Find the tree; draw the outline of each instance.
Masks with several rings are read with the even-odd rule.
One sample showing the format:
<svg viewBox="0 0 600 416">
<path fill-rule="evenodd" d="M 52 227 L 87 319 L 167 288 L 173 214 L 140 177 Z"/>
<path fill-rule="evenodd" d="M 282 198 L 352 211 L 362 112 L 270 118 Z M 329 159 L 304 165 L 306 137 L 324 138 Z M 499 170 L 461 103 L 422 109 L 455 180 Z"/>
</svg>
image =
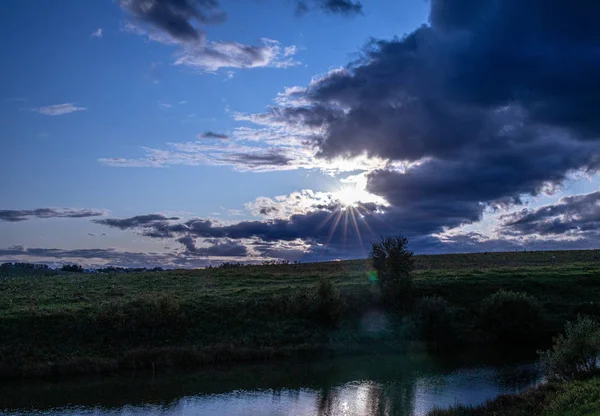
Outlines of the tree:
<svg viewBox="0 0 600 416">
<path fill-rule="evenodd" d="M 369 256 L 377 275 L 377 282 L 381 289 L 384 299 L 390 301 L 394 302 L 398 300 L 398 296 L 404 297 L 410 294 L 412 287 L 414 264 L 413 253 L 407 249 L 408 239 L 403 236 L 382 236 L 379 242 L 372 243 L 371 250 Z"/>
<path fill-rule="evenodd" d="M 75 272 L 79 272 L 79 273 L 83 272 L 83 267 L 79 265 L 75 264 L 71 265 L 67 264 L 64 264 L 61 269 L 62 271 Z"/>
</svg>

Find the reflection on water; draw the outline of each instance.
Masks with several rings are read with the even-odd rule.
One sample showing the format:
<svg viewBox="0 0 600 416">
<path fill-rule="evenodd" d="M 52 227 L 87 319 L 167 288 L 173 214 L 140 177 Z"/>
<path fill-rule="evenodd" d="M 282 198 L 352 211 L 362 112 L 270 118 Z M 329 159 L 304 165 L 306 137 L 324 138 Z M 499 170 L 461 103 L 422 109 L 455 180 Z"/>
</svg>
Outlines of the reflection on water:
<svg viewBox="0 0 600 416">
<path fill-rule="evenodd" d="M 6 415 L 47 415 L 56 416 L 79 415 L 216 415 L 221 416 L 236 415 L 311 415 L 424 415 L 434 407 L 445 407 L 455 404 L 479 404 L 500 394 L 515 393 L 537 382 L 539 377 L 533 365 L 509 358 L 492 361 L 483 357 L 469 356 L 465 365 L 464 358 L 440 359 L 422 353 L 414 354 L 361 357 L 345 357 L 309 362 L 288 361 L 275 363 L 213 368 L 193 373 L 170 372 L 162 373 L 141 372 L 56 382 L 25 382 L 0 385 L 0 409 Z"/>
</svg>

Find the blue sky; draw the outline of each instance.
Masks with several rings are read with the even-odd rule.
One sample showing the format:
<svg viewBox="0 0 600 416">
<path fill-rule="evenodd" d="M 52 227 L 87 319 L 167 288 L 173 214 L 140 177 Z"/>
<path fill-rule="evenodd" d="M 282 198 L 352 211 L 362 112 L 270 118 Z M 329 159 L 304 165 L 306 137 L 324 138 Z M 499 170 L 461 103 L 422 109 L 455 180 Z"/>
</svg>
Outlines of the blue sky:
<svg viewBox="0 0 600 416">
<path fill-rule="evenodd" d="M 359 2 L 314 0 L 300 13 L 296 1 L 221 1 L 210 9 L 192 0 L 61 1 L 11 0 L 0 3 L 0 49 L 4 72 L 0 80 L 0 163 L 5 179 L 0 185 L 0 259 L 51 262 L 75 261 L 91 265 L 111 264 L 195 267 L 219 261 L 257 261 L 280 258 L 306 260 L 363 256 L 370 240 L 383 232 L 408 234 L 417 252 L 433 252 L 531 248 L 594 248 L 598 186 L 595 140 L 579 140 L 582 130 L 596 138 L 596 126 L 576 125 L 555 111 L 556 121 L 536 112 L 545 98 L 535 102 L 514 95 L 490 104 L 499 93 L 492 91 L 475 103 L 470 88 L 484 91 L 490 80 L 477 87 L 437 73 L 447 63 L 446 74 L 455 72 L 454 56 L 472 56 L 442 22 L 466 8 L 421 0 Z M 490 188 L 503 181 L 499 193 L 481 192 L 464 201 L 475 208 L 457 215 L 452 195 L 435 189 L 451 189 L 426 175 L 420 183 L 443 201 L 411 191 L 411 207 L 395 194 L 411 174 L 444 168 L 474 162 L 465 156 L 482 148 L 465 148 L 462 139 L 469 136 L 450 120 L 461 120 L 467 108 L 486 112 L 485 124 L 502 124 L 502 134 L 517 123 L 545 130 L 530 149 L 543 169 L 521 173 L 532 180 L 512 183 L 502 175 L 494 179 L 490 173 L 510 169 L 522 160 L 482 158 Z M 407 116 L 393 113 L 388 124 L 383 115 L 399 110 L 399 100 L 408 95 L 418 100 L 442 98 L 449 109 L 429 106 Z M 412 35 L 428 31 L 433 38 L 417 37 L 418 55 L 424 57 L 417 70 L 405 62 Z M 540 85 L 523 85 L 532 74 L 515 74 L 512 86 L 543 96 Z M 194 221 L 212 221 L 211 232 L 193 232 Z M 149 215 L 163 216 L 115 225 L 110 220 L 131 219 Z M 592 157 L 555 160 L 557 155 L 572 152 Z M 595 102 L 598 94 L 588 88 L 589 95 L 572 105 Z M 556 215 L 543 217 L 540 206 L 558 206 Z M 499 40 L 476 52 L 500 50 Z M 575 24 L 568 42 L 588 45 L 575 35 Z M 443 130 L 442 139 L 428 139 L 431 130 Z M 158 235 L 154 230 L 167 224 L 175 230 Z M 280 240 L 268 227 L 281 227 L 285 236 Z M 599 62 L 587 59 L 583 69 L 592 71 Z M 303 228 L 327 228 L 327 233 L 307 233 Z M 530 13 L 541 16 L 543 5 L 535 3 Z M 548 232 L 548 224 L 563 223 L 564 227 Z M 576 78 L 567 68 L 556 76 Z M 519 133 L 520 145 L 534 142 Z M 457 184 L 473 183 L 466 177 L 457 177 Z M 368 221 L 382 222 L 386 227 L 373 227 Z M 516 17 L 499 13 L 498 21 Z M 481 26 L 470 25 L 474 38 Z M 460 201 L 466 190 L 455 189 Z M 213 13 L 213 21 L 200 17 Z"/>
</svg>

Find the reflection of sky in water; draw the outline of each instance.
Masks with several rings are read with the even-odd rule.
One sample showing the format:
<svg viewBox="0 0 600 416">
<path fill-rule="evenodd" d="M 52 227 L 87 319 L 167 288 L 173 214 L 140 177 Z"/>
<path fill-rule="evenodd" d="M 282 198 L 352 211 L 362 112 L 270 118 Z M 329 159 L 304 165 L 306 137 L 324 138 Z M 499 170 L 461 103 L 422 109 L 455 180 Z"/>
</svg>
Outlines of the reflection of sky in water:
<svg viewBox="0 0 600 416">
<path fill-rule="evenodd" d="M 156 415 L 164 416 L 187 415 L 226 416 L 310 416 L 317 415 L 338 416 L 393 415 L 422 416 L 435 407 L 446 407 L 456 404 L 479 404 L 500 394 L 515 393 L 535 382 L 534 375 L 527 367 L 510 367 L 499 369 L 485 368 L 455 371 L 446 375 L 430 376 L 418 376 L 409 379 L 382 383 L 371 381 L 355 381 L 327 389 L 288 389 L 253 391 L 234 391 L 224 394 L 200 395 L 183 397 L 167 405 L 128 405 L 117 409 L 91 408 L 64 408 L 42 411 L 10 412 L 11 415 L 73 416 L 77 415 L 112 416 L 125 416 Z"/>
</svg>

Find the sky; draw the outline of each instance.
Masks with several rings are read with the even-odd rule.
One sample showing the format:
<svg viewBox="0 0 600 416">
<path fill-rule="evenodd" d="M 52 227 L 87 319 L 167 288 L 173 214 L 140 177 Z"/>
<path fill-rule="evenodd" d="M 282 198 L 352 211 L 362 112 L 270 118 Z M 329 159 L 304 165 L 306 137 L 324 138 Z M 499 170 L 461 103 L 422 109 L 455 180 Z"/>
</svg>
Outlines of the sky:
<svg viewBox="0 0 600 416">
<path fill-rule="evenodd" d="M 189 268 L 225 262 L 318 261 L 366 257 L 371 243 L 383 235 L 406 235 L 414 253 L 437 253 L 600 248 L 600 81 L 600 26 L 596 24 L 600 3 L 592 1 L 502 0 L 130 0 L 7 0 L 0 2 L 0 170 L 0 261 L 23 261 L 51 264 L 76 263 L 91 267 L 106 266 Z"/>
</svg>

